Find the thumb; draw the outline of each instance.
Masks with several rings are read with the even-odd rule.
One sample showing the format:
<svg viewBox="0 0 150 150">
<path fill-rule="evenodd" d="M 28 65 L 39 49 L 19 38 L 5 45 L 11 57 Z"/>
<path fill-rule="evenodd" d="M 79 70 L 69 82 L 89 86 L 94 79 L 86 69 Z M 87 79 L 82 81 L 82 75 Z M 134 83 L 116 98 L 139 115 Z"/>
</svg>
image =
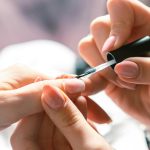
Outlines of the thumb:
<svg viewBox="0 0 150 150">
<path fill-rule="evenodd" d="M 83 116 L 77 108 L 69 98 L 59 89 L 55 87 L 53 87 L 49 85 L 44 87 L 42 97 L 42 103 L 44 108 L 46 112 L 50 118 L 54 123 L 60 130 L 66 138 L 72 147 L 72 149 L 80 149 L 84 150 L 89 149 L 103 148 L 107 150 L 109 146 L 106 143 L 100 135 L 98 135 L 96 131 L 88 124 Z"/>
<path fill-rule="evenodd" d="M 143 84 L 150 85 L 150 69 L 149 71 L 150 65 L 150 58 L 147 58 L 137 57 L 135 58 L 131 58 L 127 59 L 124 61 L 120 63 L 115 66 L 115 71 L 121 79 L 127 82 L 138 84 Z"/>
</svg>

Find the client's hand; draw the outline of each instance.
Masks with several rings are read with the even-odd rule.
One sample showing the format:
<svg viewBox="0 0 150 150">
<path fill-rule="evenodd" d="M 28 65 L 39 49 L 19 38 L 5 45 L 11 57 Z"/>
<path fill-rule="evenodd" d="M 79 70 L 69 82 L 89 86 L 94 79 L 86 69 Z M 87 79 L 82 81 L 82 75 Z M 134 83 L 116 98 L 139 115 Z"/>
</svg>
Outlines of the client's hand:
<svg viewBox="0 0 150 150">
<path fill-rule="evenodd" d="M 48 79 L 48 77 L 40 73 L 34 71 L 23 65 L 16 65 L 8 68 L 4 70 L 0 71 L 0 123 L 0 130 L 1 130 L 16 122 L 26 116 L 34 114 L 43 111 L 40 100 L 41 94 L 43 87 L 43 85 L 48 83 L 51 84 L 57 85 L 59 87 L 63 87 L 63 82 L 58 81 L 55 81 L 51 79 L 51 81 L 44 81 L 37 83 L 33 84 L 33 83 L 38 76 L 39 78 L 43 80 Z M 97 122 L 109 122 L 110 118 L 106 115 L 102 109 L 96 105 L 91 101 L 88 102 L 89 108 L 88 106 L 89 113 L 88 117 L 92 119 Z M 68 88 L 73 88 L 75 83 L 76 87 L 77 88 L 77 83 L 80 87 L 78 88 L 80 89 L 74 89 L 74 92 L 77 92 L 77 90 L 82 90 L 84 87 L 84 83 L 81 82 L 83 81 L 77 80 L 74 82 L 71 81 L 70 85 L 68 81 L 68 86 L 65 87 Z M 91 112 L 92 108 L 96 110 L 96 113 Z M 98 118 L 101 117 L 101 120 L 96 118 Z M 100 114 L 105 114 L 103 115 Z"/>
<path fill-rule="evenodd" d="M 86 100 L 90 101 L 89 98 L 82 97 L 77 94 L 76 95 L 72 94 L 68 97 L 61 89 L 55 86 L 50 86 L 52 85 L 48 84 L 44 87 L 42 97 L 42 103 L 47 115 L 41 114 L 35 116 L 31 116 L 25 119 L 20 123 L 12 137 L 12 145 L 14 150 L 22 150 L 26 149 L 39 150 L 49 150 L 47 149 L 56 150 L 95 150 L 111 150 L 110 146 L 106 143 L 104 139 L 88 124 L 86 120 L 87 112 L 87 107 Z M 73 93 L 71 87 L 67 92 Z M 70 97 L 72 100 L 71 102 Z"/>
<path fill-rule="evenodd" d="M 34 71 L 23 65 L 18 64 L 5 69 L 0 71 L 0 130 L 10 125 L 18 120 L 24 116 L 33 113 L 34 110 L 28 109 L 28 106 L 31 103 L 28 103 L 28 105 L 25 105 L 23 97 L 25 98 L 24 95 L 17 95 L 17 90 L 15 90 L 33 82 L 34 82 L 35 78 L 36 78 L 39 76 L 43 79 L 48 79 L 48 77 L 40 73 Z M 19 98 L 20 96 L 20 100 Z"/>
<path fill-rule="evenodd" d="M 5 128 L 14 123 L 22 119 L 15 133 L 17 133 L 17 131 L 23 128 L 22 134 L 17 134 L 17 138 L 13 138 L 12 139 L 17 142 L 13 142 L 13 149 L 25 149 L 29 146 L 21 142 L 28 136 L 24 136 L 24 133 L 29 134 L 29 140 L 32 135 L 31 142 L 32 144 L 32 138 L 36 138 L 40 141 L 41 145 L 46 146 L 50 136 L 56 135 L 54 136 L 55 144 L 59 139 L 63 143 L 67 143 L 64 137 L 47 117 L 43 112 L 42 114 L 43 108 L 41 102 L 41 97 L 43 86 L 48 85 L 52 85 L 57 87 L 61 89 L 66 93 L 70 92 L 73 99 L 77 99 L 75 103 L 80 110 L 86 118 L 86 105 L 86 101 L 82 102 L 82 98 L 77 98 L 84 89 L 85 85 L 84 85 L 83 81 L 75 79 L 67 79 L 59 80 L 61 79 L 53 80 L 45 80 L 49 78 L 30 69 L 26 67 L 21 65 L 16 65 L 1 71 L 0 76 L 0 90 L 1 88 L 0 95 L 0 129 Z M 88 98 L 87 106 L 88 105 L 87 111 L 88 109 L 88 117 L 93 120 L 97 122 L 109 122 L 110 118 L 106 114 L 104 111 Z M 34 84 L 35 80 L 43 79 L 44 81 L 40 81 L 35 83 Z M 95 113 L 92 112 L 92 109 L 95 109 Z M 53 104 L 57 106 L 57 102 Z M 41 138 L 37 138 L 38 135 Z"/>
</svg>

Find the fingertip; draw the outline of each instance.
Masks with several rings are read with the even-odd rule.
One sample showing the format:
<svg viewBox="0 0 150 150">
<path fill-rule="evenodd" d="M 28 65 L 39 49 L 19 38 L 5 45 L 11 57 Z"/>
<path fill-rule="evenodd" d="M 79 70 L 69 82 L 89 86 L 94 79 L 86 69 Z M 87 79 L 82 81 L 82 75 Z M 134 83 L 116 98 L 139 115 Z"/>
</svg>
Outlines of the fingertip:
<svg viewBox="0 0 150 150">
<path fill-rule="evenodd" d="M 129 78 L 133 79 L 137 77 L 139 74 L 139 69 L 138 65 L 134 62 L 130 61 L 126 61 L 126 60 L 122 62 L 117 64 L 114 69 L 115 71 L 118 75 L 119 76 L 125 78 Z"/>
<path fill-rule="evenodd" d="M 80 40 L 78 46 L 79 53 L 81 56 L 84 55 L 84 50 L 85 52 L 88 46 L 91 41 L 92 37 L 93 36 L 89 35 L 85 37 Z"/>
<path fill-rule="evenodd" d="M 85 85 L 84 81 L 79 79 L 74 78 L 72 79 L 68 79 L 64 80 L 63 85 L 65 91 L 71 94 L 83 92 L 85 89 Z"/>
<path fill-rule="evenodd" d="M 112 122 L 112 121 L 109 115 L 97 104 L 90 98 L 86 96 L 88 109 L 88 118 L 97 123 L 101 123 L 100 124 L 104 123 L 108 123 Z"/>
<path fill-rule="evenodd" d="M 105 58 L 107 53 L 107 52 L 113 50 L 115 44 L 117 40 L 117 37 L 113 35 L 109 37 L 108 37 L 104 44 L 102 48 L 102 53 Z"/>
<path fill-rule="evenodd" d="M 50 85 L 45 85 L 43 89 L 42 95 L 42 99 L 45 104 L 47 104 L 48 107 L 53 110 L 56 110 L 61 108 L 64 107 L 66 100 L 66 99 L 62 91 L 57 89 L 55 89 L 57 88 Z"/>
</svg>

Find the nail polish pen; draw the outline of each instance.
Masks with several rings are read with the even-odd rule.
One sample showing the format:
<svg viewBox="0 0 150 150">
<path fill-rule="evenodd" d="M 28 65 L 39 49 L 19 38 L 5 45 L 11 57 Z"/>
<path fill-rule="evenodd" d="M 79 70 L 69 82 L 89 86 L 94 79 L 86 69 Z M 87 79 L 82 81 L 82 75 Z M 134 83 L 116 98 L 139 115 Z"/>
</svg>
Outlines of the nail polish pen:
<svg viewBox="0 0 150 150">
<path fill-rule="evenodd" d="M 95 67 L 88 70 L 84 73 L 76 76 L 76 78 L 79 78 L 92 74 L 102 70 L 116 63 L 115 59 L 114 58 L 113 60 L 111 60 L 107 62 Z"/>
<path fill-rule="evenodd" d="M 108 61 L 95 67 L 88 70 L 84 73 L 76 76 L 76 78 L 80 78 L 85 76 L 90 75 L 97 72 L 102 70 L 108 67 L 111 67 L 113 70 L 115 66 L 118 62 L 119 63 L 127 58 L 132 57 L 150 57 L 150 36 L 146 36 L 146 37 L 140 39 L 126 45 L 113 51 L 108 53 L 107 55 L 107 59 Z"/>
</svg>

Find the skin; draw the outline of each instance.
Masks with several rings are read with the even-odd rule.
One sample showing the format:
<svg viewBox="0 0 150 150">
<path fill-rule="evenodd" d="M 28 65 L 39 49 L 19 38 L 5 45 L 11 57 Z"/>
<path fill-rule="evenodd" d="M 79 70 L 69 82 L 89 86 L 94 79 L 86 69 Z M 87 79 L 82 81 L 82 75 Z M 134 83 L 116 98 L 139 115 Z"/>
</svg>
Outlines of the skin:
<svg viewBox="0 0 150 150">
<path fill-rule="evenodd" d="M 104 62 L 106 52 L 117 48 L 128 42 L 135 40 L 143 36 L 150 34 L 150 25 L 149 21 L 150 17 L 150 9 L 138 1 L 134 0 L 108 0 L 108 9 L 109 15 L 98 18 L 92 22 L 91 27 L 91 35 L 85 38 L 80 42 L 79 47 L 81 56 L 92 66 L 95 66 L 103 62 Z M 81 95 L 88 95 L 96 93 L 101 90 L 105 90 L 107 94 L 111 97 L 113 101 L 117 104 L 125 111 L 135 118 L 142 122 L 148 126 L 150 125 L 149 99 L 150 95 L 150 74 L 149 70 L 150 62 L 149 58 L 130 58 L 118 64 L 115 68 L 115 73 L 113 73 L 111 69 L 108 69 L 103 72 L 94 75 L 87 79 L 84 79 L 85 85 L 85 90 Z M 107 143 L 87 122 L 81 113 L 72 101 L 72 97 L 70 97 L 64 93 L 61 89 L 55 86 L 47 85 L 44 87 L 41 99 L 42 99 L 42 105 L 45 111 L 50 119 L 65 137 L 68 143 L 70 149 L 77 150 L 110 150 L 112 149 Z M 28 122 L 27 125 L 21 127 L 17 130 L 13 137 L 13 146 L 15 147 L 21 148 L 21 146 L 30 143 L 29 149 L 42 149 L 39 144 L 37 138 L 35 138 L 35 132 L 24 132 L 30 127 Z M 129 77 L 124 74 L 123 76 L 122 71 L 126 71 L 127 68 L 133 68 L 138 70 L 137 71 L 134 77 Z M 59 100 L 59 107 L 55 108 L 53 104 L 55 100 Z M 22 133 L 21 145 L 19 143 L 21 142 L 15 142 L 18 140 L 17 136 L 21 135 Z M 64 149 L 59 147 L 56 148 L 51 146 L 44 149 Z M 57 141 L 58 146 L 62 141 Z M 108 37 L 113 37 L 112 40 Z M 105 52 L 104 50 L 104 46 L 105 44 Z M 109 38 L 109 45 L 108 43 L 108 39 Z"/>
<path fill-rule="evenodd" d="M 77 98 L 72 101 L 70 95 L 70 99 L 59 87 L 53 86 L 49 85 L 44 86 L 42 95 L 41 100 L 44 109 L 47 115 L 43 114 L 42 116 L 38 115 L 31 116 L 22 120 L 16 129 L 11 139 L 12 146 L 13 150 L 27 149 L 38 150 L 91 150 L 89 149 L 98 150 L 103 150 L 101 149 L 110 150 L 111 148 L 105 141 L 96 131 L 86 119 L 87 113 L 86 100 L 87 99 L 81 96 Z M 53 106 L 53 101 L 51 106 L 47 105 L 50 102 L 58 99 L 60 99 L 61 103 L 57 108 Z"/>
<path fill-rule="evenodd" d="M 80 95 L 80 91 L 84 90 L 85 85 L 82 81 L 75 79 L 77 80 L 68 80 L 70 81 L 63 79 L 64 80 L 58 79 L 51 79 L 45 75 L 44 75 L 33 70 L 23 65 L 18 64 L 5 69 L 0 71 L 0 117 L 1 115 L 0 122 L 0 129 L 2 129 L 10 125 L 27 116 L 35 114 L 43 111 L 43 109 L 40 101 L 41 97 L 41 95 L 44 85 L 49 84 L 54 85 L 64 90 L 69 95 L 68 90 L 69 91 L 70 91 L 74 94 L 69 94 L 74 96 L 71 98 L 75 98 Z M 88 100 L 88 118 L 100 123 L 101 122 L 110 122 L 111 120 L 107 114 L 96 104 L 89 98 L 87 98 Z M 90 110 L 95 109 L 98 113 L 94 113 Z M 102 119 L 97 119 L 99 117 Z M 76 86 L 76 89 L 73 87 Z"/>
<path fill-rule="evenodd" d="M 81 112 L 84 117 L 92 120 L 98 123 L 110 122 L 111 120 L 109 116 L 95 103 L 89 98 L 80 97 L 81 93 L 85 88 L 84 82 L 80 80 L 74 79 L 60 79 L 60 77 L 57 79 L 52 79 L 40 73 L 34 71 L 30 69 L 23 65 L 15 65 L 0 71 L 0 117 L 1 115 L 0 122 L 0 130 L 4 129 L 17 121 L 21 120 L 14 134 L 15 135 L 20 128 L 28 126 L 26 130 L 26 127 L 19 136 L 17 134 L 17 141 L 12 137 L 13 141 L 15 141 L 15 144 L 12 144 L 14 149 L 16 149 L 16 143 L 20 144 L 22 150 L 21 140 L 24 132 L 27 133 L 36 133 L 33 135 L 40 135 L 38 143 L 41 143 L 41 147 L 48 147 L 49 143 L 49 139 L 54 139 L 50 141 L 54 141 L 53 145 L 60 146 L 54 143 L 59 140 L 64 146 L 69 147 L 66 139 L 54 124 L 47 116 L 43 111 L 43 108 L 41 102 L 41 97 L 44 86 L 49 85 L 58 87 L 66 93 L 71 97 L 75 104 Z M 93 124 L 89 121 L 90 125 L 94 128 Z M 26 149 L 29 145 L 27 144 L 24 148 Z M 93 113 L 93 109 L 97 110 Z M 29 121 L 29 126 L 28 124 Z"/>
<path fill-rule="evenodd" d="M 86 37 L 82 39 L 79 45 L 80 53 L 83 58 L 92 66 L 95 66 L 102 63 L 104 61 L 106 52 L 117 48 L 127 43 L 148 35 L 150 35 L 150 21 L 149 23 L 150 15 L 150 8 L 135 0 L 109 0 L 107 4 L 109 15 L 96 18 L 91 24 L 91 35 Z M 149 96 L 150 98 L 150 73 L 149 69 L 150 63 L 150 58 L 145 58 L 135 57 L 133 58 L 129 58 L 122 62 L 116 65 L 114 72 L 110 69 L 106 69 L 106 70 L 90 77 L 86 82 L 86 89 L 83 95 L 89 95 L 97 92 L 103 90 L 105 90 L 109 97 L 120 107 L 126 112 L 130 115 L 148 126 L 150 125 Z M 135 76 L 131 77 L 125 76 L 121 74 L 121 71 L 126 71 L 126 68 L 133 67 L 131 66 L 137 67 L 137 72 Z M 107 50 L 103 51 L 103 46 L 105 42 L 108 38 L 113 36 L 117 39 L 111 43 L 107 46 Z"/>
</svg>

